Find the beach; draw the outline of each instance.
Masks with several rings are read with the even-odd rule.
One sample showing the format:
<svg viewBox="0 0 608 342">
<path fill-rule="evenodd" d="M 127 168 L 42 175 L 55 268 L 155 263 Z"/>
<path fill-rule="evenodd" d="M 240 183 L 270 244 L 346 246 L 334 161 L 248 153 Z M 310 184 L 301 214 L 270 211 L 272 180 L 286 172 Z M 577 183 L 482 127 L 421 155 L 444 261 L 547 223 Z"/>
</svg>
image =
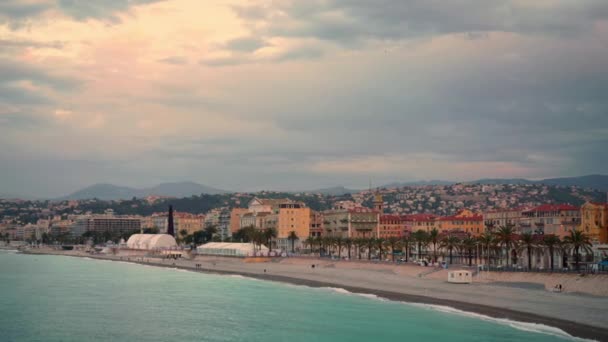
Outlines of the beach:
<svg viewBox="0 0 608 342">
<path fill-rule="evenodd" d="M 117 255 L 93 255 L 78 251 L 60 251 L 48 249 L 31 249 L 27 253 L 55 254 L 120 261 L 222 274 L 234 274 L 259 279 L 316 287 L 328 287 L 341 288 L 351 292 L 373 294 L 390 300 L 446 306 L 460 310 L 498 318 L 541 324 L 559 328 L 574 336 L 601 341 L 608 340 L 608 296 L 604 295 L 608 287 L 608 277 L 604 275 L 580 277 L 576 275 L 519 274 L 501 273 L 480 274 L 475 277 L 473 284 L 447 284 L 447 270 L 411 265 L 394 265 L 352 261 L 338 261 L 310 258 L 248 259 L 198 256 L 191 259 L 172 260 L 148 257 L 143 253 L 122 251 Z M 562 282 L 565 293 L 555 293 L 548 290 L 553 282 Z"/>
</svg>

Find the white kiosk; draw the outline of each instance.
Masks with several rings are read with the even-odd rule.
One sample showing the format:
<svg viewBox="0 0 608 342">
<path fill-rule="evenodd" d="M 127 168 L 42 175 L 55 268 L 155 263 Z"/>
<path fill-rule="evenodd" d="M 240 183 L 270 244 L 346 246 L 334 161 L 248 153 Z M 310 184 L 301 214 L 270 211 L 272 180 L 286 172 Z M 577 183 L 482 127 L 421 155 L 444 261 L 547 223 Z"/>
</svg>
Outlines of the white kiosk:
<svg viewBox="0 0 608 342">
<path fill-rule="evenodd" d="M 453 270 L 455 271 L 450 271 L 448 274 L 448 283 L 468 284 L 472 283 L 472 272 L 467 270 Z"/>
</svg>

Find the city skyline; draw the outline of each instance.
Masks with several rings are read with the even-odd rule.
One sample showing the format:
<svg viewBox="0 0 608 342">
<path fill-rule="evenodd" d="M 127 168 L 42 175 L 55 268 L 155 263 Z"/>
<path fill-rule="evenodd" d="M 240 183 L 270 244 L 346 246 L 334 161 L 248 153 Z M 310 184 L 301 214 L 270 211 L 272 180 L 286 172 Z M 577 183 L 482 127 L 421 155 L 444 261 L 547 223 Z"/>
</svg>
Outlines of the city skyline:
<svg viewBox="0 0 608 342">
<path fill-rule="evenodd" d="M 548 0 L 532 4 L 522 1 L 461 1 L 446 3 L 386 0 L 374 7 L 363 1 L 210 1 L 178 0 L 162 1 L 72 2 L 49 0 L 10 0 L 0 5 L 0 185 L 1 193 L 55 197 L 98 182 L 143 187 L 165 182 L 188 180 L 227 190 L 312 189 L 339 185 L 365 187 L 372 176 L 376 185 L 397 181 L 440 179 L 459 181 L 486 178 L 544 178 L 604 173 L 608 164 L 608 100 L 603 94 L 608 87 L 608 3 L 590 0 L 573 3 Z"/>
</svg>

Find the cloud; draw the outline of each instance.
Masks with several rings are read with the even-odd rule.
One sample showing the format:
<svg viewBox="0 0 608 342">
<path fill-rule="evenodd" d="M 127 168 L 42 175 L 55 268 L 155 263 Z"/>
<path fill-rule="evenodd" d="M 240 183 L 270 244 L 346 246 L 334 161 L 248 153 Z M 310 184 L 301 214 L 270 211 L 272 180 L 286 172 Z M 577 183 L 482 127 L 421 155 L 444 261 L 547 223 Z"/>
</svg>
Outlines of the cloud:
<svg viewBox="0 0 608 342">
<path fill-rule="evenodd" d="M 252 52 L 269 45 L 264 39 L 253 37 L 238 37 L 240 38 L 235 38 L 227 41 L 226 43 L 222 44 L 222 47 L 227 50 L 243 52 Z"/>
<path fill-rule="evenodd" d="M 184 65 L 188 64 L 188 60 L 186 57 L 180 56 L 170 56 L 172 57 L 168 57 L 158 60 L 159 62 L 174 65 Z"/>
<path fill-rule="evenodd" d="M 0 4 L 0 24 L 6 23 L 10 23 L 13 25 L 20 25 L 25 21 L 50 9 L 53 5 L 51 1 L 34 1 L 12 0 L 3 0 Z"/>
<path fill-rule="evenodd" d="M 89 0 L 85 1 L 75 0 L 58 0 L 57 5 L 58 9 L 78 20 L 95 19 L 105 19 L 113 21 L 119 21 L 118 13 L 123 12 L 134 6 L 149 4 L 163 1 L 165 0 L 113 0 L 109 1 L 105 0 Z"/>
<path fill-rule="evenodd" d="M 313 37 L 318 39 L 332 41 L 342 45 L 368 39 L 387 40 L 409 39 L 417 37 L 459 33 L 469 34 L 476 36 L 484 32 L 510 32 L 522 34 L 542 34 L 560 36 L 576 35 L 593 30 L 595 22 L 608 19 L 608 3 L 601 0 L 585 0 L 574 2 L 552 0 L 541 2 L 528 2 L 513 0 L 490 1 L 476 0 L 435 1 L 413 0 L 380 0 L 371 2 L 366 0 L 313 0 L 304 2 L 292 0 L 287 0 L 269 7 L 264 3 L 232 8 L 246 22 L 264 22 L 264 28 L 260 30 L 269 36 L 286 37 Z M 258 28 L 260 24 L 250 26 Z"/>
</svg>

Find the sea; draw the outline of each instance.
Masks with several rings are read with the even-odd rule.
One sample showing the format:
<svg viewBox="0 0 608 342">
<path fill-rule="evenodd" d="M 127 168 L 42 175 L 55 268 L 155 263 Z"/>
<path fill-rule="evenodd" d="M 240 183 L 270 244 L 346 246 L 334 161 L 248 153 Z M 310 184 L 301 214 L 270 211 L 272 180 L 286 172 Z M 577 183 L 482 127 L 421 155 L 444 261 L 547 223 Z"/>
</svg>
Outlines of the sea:
<svg viewBox="0 0 608 342">
<path fill-rule="evenodd" d="M 494 319 L 445 307 L 389 301 L 372 295 L 354 294 L 340 288 L 313 288 L 266 281 L 237 276 L 207 274 L 121 262 L 48 255 L 30 255 L 0 250 L 0 341 L 130 341 L 366 341 L 467 341 L 569 341 L 576 340 L 561 330 L 547 326 Z"/>
</svg>

